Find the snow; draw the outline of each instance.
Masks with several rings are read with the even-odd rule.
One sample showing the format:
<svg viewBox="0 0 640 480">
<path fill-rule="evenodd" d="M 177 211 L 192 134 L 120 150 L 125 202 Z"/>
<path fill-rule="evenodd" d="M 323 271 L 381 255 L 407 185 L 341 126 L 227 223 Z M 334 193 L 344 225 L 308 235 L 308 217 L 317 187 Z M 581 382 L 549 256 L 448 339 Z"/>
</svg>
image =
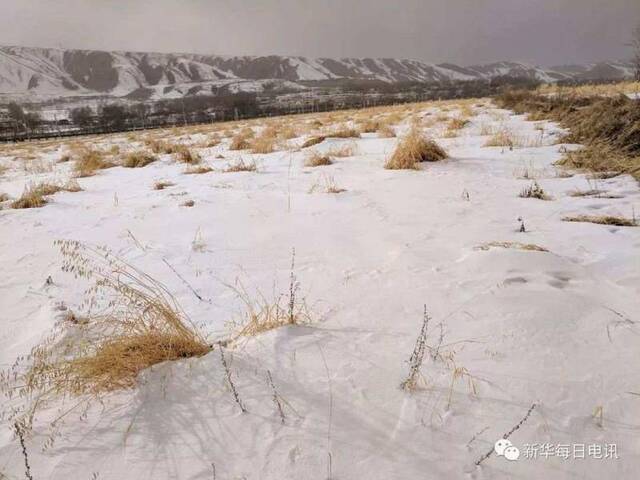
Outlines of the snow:
<svg viewBox="0 0 640 480">
<path fill-rule="evenodd" d="M 627 176 L 595 181 L 580 172 L 569 178 L 559 177 L 553 163 L 560 158 L 557 126 L 545 122 L 542 146 L 510 150 L 484 146 L 480 125 L 507 127 L 520 136 L 539 138 L 534 124 L 503 110 L 481 107 L 458 138 L 442 138 L 440 125 L 427 129 L 449 152 L 452 158 L 414 171 L 388 171 L 382 166 L 398 141 L 365 134 L 358 140 L 329 139 L 316 148 L 322 151 L 354 141 L 358 153 L 326 167 L 304 168 L 305 152 L 292 150 L 263 155 L 227 151 L 228 140 L 201 153 L 216 170 L 241 157 L 256 159 L 260 172 L 188 175 L 168 156 L 142 169 L 113 168 L 79 181 L 84 192 L 56 194 L 44 209 L 0 211 L 0 364 L 7 366 L 46 335 L 53 324 L 55 303 L 80 304 L 83 285 L 62 273 L 54 239 L 71 239 L 103 245 L 168 286 L 189 315 L 213 341 L 223 337 L 243 306 L 226 285 L 239 278 L 254 292 L 287 291 L 292 248 L 296 249 L 296 274 L 315 320 L 307 326 L 280 328 L 243 341 L 227 353 L 247 414 L 242 414 L 232 399 L 217 350 L 202 358 L 155 366 L 143 374 L 136 389 L 115 394 L 83 421 L 71 421 L 52 449 L 41 453 L 42 425 L 28 444 L 33 478 L 82 479 L 97 472 L 100 479 L 210 479 L 214 468 L 218 479 L 444 479 L 635 478 L 640 465 L 637 313 L 640 309 L 640 229 L 562 222 L 568 214 L 618 214 L 630 217 L 640 198 L 637 182 Z M 524 444 L 617 444 L 619 459 L 524 459 L 512 463 L 493 454 L 478 468 L 473 463 L 520 420 L 534 402 L 538 407 L 509 439 L 524 452 Z M 427 343 L 436 346 L 442 321 L 443 347 L 463 376 L 455 377 L 450 366 L 426 356 L 422 372 L 427 383 L 411 394 L 398 388 L 409 372 L 407 362 L 420 329 L 424 303 L 432 317 Z M 0 162 L 9 169 L 0 175 L 0 191 L 16 197 L 29 182 L 68 179 L 70 164 L 53 164 L 42 173 L 27 173 L 8 145 L 0 150 Z M 0 432 L 0 473 L 23 479 L 23 463 L 17 441 L 5 427 Z M 518 177 L 526 168 L 555 200 L 545 201 L 517 197 L 530 182 Z M 265 378 L 268 369 L 285 403 L 286 424 L 281 425 Z M 549 253 L 477 246 L 496 241 L 531 243 L 547 248 Z M 330 176 L 347 191 L 340 194 L 309 193 L 310 187 Z M 568 191 L 592 188 L 596 186 L 622 198 L 571 197 Z M 131 140 L 117 135 L 90 140 L 95 145 L 126 145 Z M 167 268 L 164 258 L 207 300 L 199 302 L 187 286 Z M 41 161 L 54 162 L 65 150 L 40 148 Z M 151 188 L 155 180 L 171 180 L 177 185 L 158 192 Z M 600 405 L 604 409 L 602 426 L 591 416 Z M 194 250 L 191 243 L 199 230 L 203 247 Z M 179 207 L 186 198 L 195 200 L 194 208 Z M 424 107 L 432 115 L 440 112 L 438 105 Z M 517 232 L 522 217 L 528 232 Z"/>
</svg>

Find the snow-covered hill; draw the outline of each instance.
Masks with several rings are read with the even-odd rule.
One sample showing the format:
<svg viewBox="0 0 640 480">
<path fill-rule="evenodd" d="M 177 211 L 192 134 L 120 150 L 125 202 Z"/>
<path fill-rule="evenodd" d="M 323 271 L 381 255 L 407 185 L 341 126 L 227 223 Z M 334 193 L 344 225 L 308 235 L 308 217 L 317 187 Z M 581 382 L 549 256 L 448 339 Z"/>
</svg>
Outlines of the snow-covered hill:
<svg viewBox="0 0 640 480">
<path fill-rule="evenodd" d="M 229 56 L 127 52 L 113 52 L 22 47 L 0 47 L 0 94 L 55 97 L 85 95 L 125 96 L 142 89 L 152 89 L 157 96 L 183 94 L 194 91 L 214 91 L 222 85 L 235 84 L 239 89 L 260 90 L 264 88 L 263 80 L 279 80 L 287 88 L 304 88 L 299 83 L 346 79 L 351 80 L 378 80 L 392 83 L 406 81 L 433 82 L 482 79 L 505 76 L 552 81 L 576 77 L 585 78 L 618 78 L 629 75 L 630 67 L 624 64 L 607 64 L 561 67 L 551 70 L 515 62 L 504 62 L 466 67 L 449 64 L 435 65 L 414 60 L 385 58 L 344 58 L 340 59 L 281 56 Z"/>
</svg>

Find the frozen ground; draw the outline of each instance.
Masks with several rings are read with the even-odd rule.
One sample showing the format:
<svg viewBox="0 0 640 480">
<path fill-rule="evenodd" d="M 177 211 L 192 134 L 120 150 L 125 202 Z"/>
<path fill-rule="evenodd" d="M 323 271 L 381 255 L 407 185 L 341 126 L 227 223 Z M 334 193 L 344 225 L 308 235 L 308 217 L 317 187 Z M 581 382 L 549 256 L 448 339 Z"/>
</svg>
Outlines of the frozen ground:
<svg viewBox="0 0 640 480">
<path fill-rule="evenodd" d="M 640 191 L 635 180 L 625 176 L 593 181 L 582 172 L 567 178 L 552 165 L 560 156 L 556 128 L 486 106 L 474 108 L 474 116 L 457 138 L 444 138 L 438 125 L 426 129 L 450 152 L 451 159 L 412 171 L 386 171 L 382 166 L 398 141 L 365 134 L 358 140 L 326 139 L 317 150 L 355 141 L 357 154 L 325 167 L 304 167 L 305 152 L 283 151 L 262 155 L 227 151 L 228 139 L 217 147 L 201 150 L 207 163 L 217 169 L 239 156 L 256 158 L 259 172 L 188 174 L 168 156 L 142 169 L 113 168 L 79 180 L 84 192 L 56 194 L 45 208 L 0 211 L 0 362 L 5 368 L 47 334 L 55 318 L 55 303 L 79 304 L 84 286 L 61 272 L 55 238 L 102 244 L 167 285 L 188 313 L 212 340 L 228 336 L 228 322 L 238 317 L 243 305 L 227 285 L 239 277 L 251 291 L 287 291 L 292 247 L 296 253 L 296 275 L 315 319 L 309 325 L 282 328 L 243 340 L 228 353 L 238 391 L 249 413 L 241 414 L 229 390 L 218 352 L 196 359 L 155 366 L 143 375 L 136 389 L 111 395 L 103 407 L 92 410 L 88 419 L 70 421 L 52 449 L 39 450 L 46 428 L 41 424 L 27 443 L 34 479 L 154 479 L 542 479 L 634 479 L 640 466 L 640 327 L 640 229 L 561 221 L 568 214 L 616 214 L 630 217 L 640 206 Z M 439 347 L 447 362 L 425 358 L 421 388 L 411 393 L 399 388 L 409 371 L 408 361 L 421 326 L 424 303 L 432 317 L 427 344 Z M 29 181 L 68 178 L 70 163 L 27 174 L 6 146 L 0 160 L 8 168 L 0 178 L 0 191 L 16 198 Z M 19 444 L 4 424 L 0 436 L 0 478 L 25 478 Z M 518 462 L 493 455 L 477 467 L 473 464 L 536 403 L 529 419 L 509 437 L 522 452 Z M 587 458 L 524 458 L 527 444 L 585 445 Z M 487 125 L 507 127 L 536 146 L 518 148 L 482 147 L 488 137 L 479 135 Z M 517 197 L 531 182 L 520 177 L 533 176 L 554 199 L 549 201 Z M 477 247 L 495 241 L 537 244 L 549 252 Z M 281 423 L 265 376 L 268 369 L 284 402 L 285 424 Z M 595 187 L 620 198 L 572 197 L 567 193 Z M 347 192 L 332 194 L 309 190 L 331 178 Z M 618 458 L 598 458 L 594 445 L 616 444 Z M 206 301 L 200 301 L 163 261 L 168 261 Z M 122 135 L 95 140 L 96 145 L 128 142 Z M 176 185 L 157 192 L 151 188 L 156 180 L 170 180 Z M 54 160 L 65 150 L 54 146 L 43 158 Z M 196 202 L 192 208 L 180 206 L 187 198 Z M 439 106 L 422 107 L 434 115 Z M 517 231 L 523 218 L 527 232 Z"/>
</svg>

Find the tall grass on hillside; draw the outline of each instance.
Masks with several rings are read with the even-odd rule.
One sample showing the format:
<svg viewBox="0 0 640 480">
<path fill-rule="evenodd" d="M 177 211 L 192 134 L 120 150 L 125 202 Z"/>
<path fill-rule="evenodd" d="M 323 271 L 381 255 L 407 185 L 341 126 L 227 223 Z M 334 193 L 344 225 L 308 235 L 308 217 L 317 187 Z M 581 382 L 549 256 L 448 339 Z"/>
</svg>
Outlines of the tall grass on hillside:
<svg viewBox="0 0 640 480">
<path fill-rule="evenodd" d="M 577 152 L 568 154 L 558 163 L 575 168 L 584 168 L 598 172 L 608 172 L 627 173 L 633 175 L 636 179 L 640 179 L 640 100 L 634 100 L 625 96 L 611 97 L 590 97 L 574 95 L 558 96 L 549 96 L 537 95 L 529 91 L 511 90 L 502 94 L 497 100 L 501 107 L 510 109 L 520 114 L 529 113 L 530 119 L 537 120 L 549 119 L 560 122 L 563 127 L 567 128 L 571 131 L 562 141 L 568 143 L 583 143 L 585 148 Z"/>
<path fill-rule="evenodd" d="M 60 415 L 53 423 L 54 427 L 73 412 L 83 412 L 108 392 L 134 387 L 139 373 L 150 366 L 163 362 L 201 356 L 209 352 L 211 347 L 190 321 L 176 300 L 163 284 L 113 254 L 105 248 L 94 248 L 75 241 L 56 241 L 63 257 L 62 270 L 89 284 L 81 307 L 82 316 L 69 311 L 56 322 L 53 332 L 26 357 L 22 358 L 10 369 L 0 375 L 0 387 L 20 404 L 18 408 L 13 401 L 9 417 L 30 426 L 35 414 L 53 404 L 63 403 Z"/>
<path fill-rule="evenodd" d="M 435 142 L 425 137 L 422 133 L 419 128 L 414 126 L 405 137 L 401 139 L 393 154 L 385 164 L 385 169 L 419 169 L 420 162 L 433 162 L 442 160 L 448 157 L 446 151 Z"/>
</svg>

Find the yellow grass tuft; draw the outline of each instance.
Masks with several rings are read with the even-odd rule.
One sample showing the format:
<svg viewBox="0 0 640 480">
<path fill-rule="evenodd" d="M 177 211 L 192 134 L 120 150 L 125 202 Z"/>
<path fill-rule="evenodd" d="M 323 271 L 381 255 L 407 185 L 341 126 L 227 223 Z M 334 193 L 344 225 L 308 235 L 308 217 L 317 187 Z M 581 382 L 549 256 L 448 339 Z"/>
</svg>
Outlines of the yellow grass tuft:
<svg viewBox="0 0 640 480">
<path fill-rule="evenodd" d="M 200 155 L 193 150 L 185 146 L 181 146 L 175 153 L 176 159 L 181 163 L 192 165 L 197 165 L 201 163 L 202 159 Z"/>
<path fill-rule="evenodd" d="M 199 165 L 201 166 L 191 166 L 187 168 L 184 172 L 186 174 L 204 174 L 212 172 L 213 170 L 211 167 L 203 165 Z"/>
<path fill-rule="evenodd" d="M 360 138 L 360 132 L 359 132 L 353 128 L 339 127 L 326 135 L 326 137 L 337 138 Z"/>
<path fill-rule="evenodd" d="M 543 247 L 533 244 L 527 244 L 516 242 L 501 242 L 493 241 L 476 247 L 477 250 L 488 250 L 491 248 L 500 248 L 522 250 L 527 251 L 548 252 L 549 250 Z"/>
<path fill-rule="evenodd" d="M 580 215 L 575 216 L 568 216 L 563 218 L 563 221 L 572 222 L 583 222 L 606 225 L 629 227 L 635 227 L 639 225 L 635 218 L 630 219 L 616 216 L 600 216 Z"/>
<path fill-rule="evenodd" d="M 87 177 L 95 175 L 98 170 L 110 168 L 114 166 L 114 163 L 105 159 L 105 154 L 101 151 L 90 149 L 82 149 L 80 152 L 76 160 L 75 167 L 76 177 Z"/>
<path fill-rule="evenodd" d="M 512 132 L 505 128 L 498 131 L 493 134 L 492 137 L 487 140 L 484 145 L 486 147 L 505 147 L 514 148 L 514 136 Z"/>
<path fill-rule="evenodd" d="M 257 165 L 253 161 L 249 163 L 245 162 L 242 158 L 240 161 L 234 164 L 229 165 L 224 171 L 225 173 L 246 172 L 253 172 L 257 171 Z"/>
<path fill-rule="evenodd" d="M 391 126 L 384 124 L 377 129 L 377 133 L 380 138 L 391 138 L 396 137 L 396 135 L 395 131 Z"/>
<path fill-rule="evenodd" d="M 418 128 L 414 127 L 410 131 L 399 143 L 392 155 L 385 164 L 385 169 L 418 169 L 421 162 L 433 162 L 442 160 L 447 158 L 447 153 L 436 143 L 432 140 L 425 138 Z"/>
<path fill-rule="evenodd" d="M 154 183 L 154 190 L 162 190 L 168 187 L 175 186 L 175 183 L 168 181 L 159 181 Z"/>
<path fill-rule="evenodd" d="M 71 192 L 77 192 L 82 191 L 82 189 L 76 180 L 71 180 L 64 185 L 48 183 L 43 183 L 35 185 L 31 185 L 26 188 L 20 197 L 11 203 L 11 208 L 16 209 L 21 209 L 38 208 L 43 206 L 48 203 L 46 197 L 62 191 Z"/>
<path fill-rule="evenodd" d="M 531 185 L 527 186 L 520 192 L 519 196 L 522 198 L 534 198 L 542 200 L 552 200 L 551 196 L 547 194 L 541 186 L 534 180 Z"/>
<path fill-rule="evenodd" d="M 308 139 L 302 144 L 301 148 L 307 148 L 316 145 L 325 141 L 327 137 L 325 136 L 315 136 Z"/>
<path fill-rule="evenodd" d="M 275 149 L 277 137 L 277 130 L 272 127 L 268 127 L 258 136 L 253 139 L 250 143 L 251 152 L 255 154 L 265 154 L 272 153 Z"/>
<path fill-rule="evenodd" d="M 316 151 L 312 151 L 307 157 L 305 161 L 305 166 L 312 167 L 325 166 L 330 165 L 333 163 L 328 155 L 324 155 Z"/>
<path fill-rule="evenodd" d="M 73 412 L 84 412 L 92 402 L 97 401 L 107 392 L 134 387 L 141 371 L 155 364 L 205 355 L 212 349 L 188 318 L 170 292 L 159 282 L 102 248 L 93 248 L 74 241 L 56 241 L 64 258 L 62 269 L 91 284 L 82 308 L 87 311 L 81 322 L 73 313 L 59 318 L 51 335 L 0 377 L 3 388 L 13 388 L 17 398 L 24 399 L 22 405 L 11 412 L 12 421 L 21 421 L 30 427 L 35 414 L 53 400 L 63 400 L 71 396 L 77 396 L 51 424 L 56 426 Z"/>
<path fill-rule="evenodd" d="M 157 157 L 146 151 L 141 150 L 128 153 L 123 160 L 122 166 L 126 168 L 140 168 L 145 166 L 156 161 Z"/>
</svg>

